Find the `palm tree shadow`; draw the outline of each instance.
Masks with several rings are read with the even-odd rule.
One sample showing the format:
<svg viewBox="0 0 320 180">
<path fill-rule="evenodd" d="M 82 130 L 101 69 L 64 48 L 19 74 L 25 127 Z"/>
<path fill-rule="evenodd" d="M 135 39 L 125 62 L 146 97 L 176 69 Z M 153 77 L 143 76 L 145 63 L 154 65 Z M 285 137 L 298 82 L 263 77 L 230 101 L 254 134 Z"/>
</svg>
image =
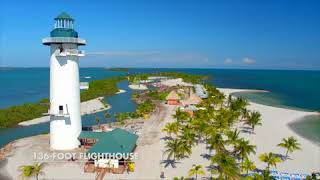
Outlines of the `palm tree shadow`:
<svg viewBox="0 0 320 180">
<path fill-rule="evenodd" d="M 208 160 L 210 160 L 212 156 L 213 155 L 211 155 L 207 153 L 204 153 L 200 155 L 202 157 Z"/>
<path fill-rule="evenodd" d="M 283 161 L 288 160 L 292 160 L 292 157 L 291 159 L 288 155 L 288 157 L 284 155 L 279 153 L 275 153 L 275 155 L 281 159 Z"/>
<path fill-rule="evenodd" d="M 211 163 L 211 165 L 204 167 L 206 168 L 208 172 L 217 171 L 218 170 L 218 166 L 212 165 Z M 207 177 L 203 179 L 209 179 L 207 180 L 211 179 L 210 180 L 212 179 L 212 175 L 211 173 L 211 177 Z"/>
<path fill-rule="evenodd" d="M 252 171 L 255 172 L 259 174 L 261 174 L 265 171 L 262 169 L 257 168 Z"/>
<path fill-rule="evenodd" d="M 162 161 L 161 160 L 161 164 L 165 164 L 164 167 L 167 168 L 170 164 L 172 168 L 176 168 L 176 164 L 179 163 L 181 163 L 175 160 L 167 159 Z"/>
<path fill-rule="evenodd" d="M 240 132 L 245 133 L 251 134 L 255 134 L 251 127 L 241 127 L 240 130 Z"/>
<path fill-rule="evenodd" d="M 173 138 L 169 136 L 167 136 L 160 138 L 160 139 L 165 141 L 170 140 L 174 139 Z"/>
</svg>

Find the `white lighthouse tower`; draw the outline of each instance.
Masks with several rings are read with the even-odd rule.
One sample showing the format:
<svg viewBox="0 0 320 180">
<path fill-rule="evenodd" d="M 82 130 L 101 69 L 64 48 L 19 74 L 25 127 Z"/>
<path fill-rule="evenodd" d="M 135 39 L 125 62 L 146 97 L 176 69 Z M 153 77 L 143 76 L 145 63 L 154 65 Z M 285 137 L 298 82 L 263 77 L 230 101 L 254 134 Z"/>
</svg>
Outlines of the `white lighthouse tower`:
<svg viewBox="0 0 320 180">
<path fill-rule="evenodd" d="M 50 108 L 49 112 L 50 116 L 50 148 L 57 150 L 70 150 L 78 147 L 79 145 L 78 137 L 82 129 L 81 121 L 80 106 L 79 70 L 79 57 L 84 56 L 84 52 L 79 50 L 78 51 L 78 46 L 85 45 L 86 41 L 78 37 L 78 33 L 73 29 L 75 20 L 66 13 L 62 13 L 55 18 L 55 23 L 54 28 L 51 32 L 49 37 L 42 39 L 42 44 L 50 46 Z"/>
</svg>

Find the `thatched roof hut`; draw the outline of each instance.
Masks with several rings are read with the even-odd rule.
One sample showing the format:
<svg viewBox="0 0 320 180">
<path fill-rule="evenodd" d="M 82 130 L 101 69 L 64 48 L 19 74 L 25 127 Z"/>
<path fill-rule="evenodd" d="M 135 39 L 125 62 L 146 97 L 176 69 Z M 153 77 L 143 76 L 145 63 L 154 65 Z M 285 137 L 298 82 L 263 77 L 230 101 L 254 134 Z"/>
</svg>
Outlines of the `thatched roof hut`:
<svg viewBox="0 0 320 180">
<path fill-rule="evenodd" d="M 181 99 L 179 95 L 178 95 L 176 91 L 175 92 L 174 90 L 170 92 L 166 98 L 166 100 L 180 100 Z"/>
<path fill-rule="evenodd" d="M 176 91 L 175 92 L 174 90 L 170 92 L 166 98 L 167 102 L 167 104 L 172 105 L 179 105 L 180 103 L 180 99 L 181 99 L 179 95 L 178 95 Z"/>
</svg>

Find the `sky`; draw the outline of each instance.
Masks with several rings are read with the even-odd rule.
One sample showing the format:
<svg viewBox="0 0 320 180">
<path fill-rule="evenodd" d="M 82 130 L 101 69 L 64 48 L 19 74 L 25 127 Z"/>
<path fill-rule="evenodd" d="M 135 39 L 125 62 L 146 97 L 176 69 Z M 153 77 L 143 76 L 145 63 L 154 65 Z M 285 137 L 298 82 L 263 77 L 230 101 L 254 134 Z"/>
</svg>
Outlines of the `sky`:
<svg viewBox="0 0 320 180">
<path fill-rule="evenodd" d="M 62 0 L 0 0 L 0 66 L 8 67 L 49 67 L 49 47 L 41 45 L 41 39 L 49 36 L 54 24 L 54 17 L 64 11 L 71 15 L 75 20 L 75 28 L 80 37 L 87 40 L 87 45 L 80 48 L 86 51 L 86 56 L 80 59 L 80 67 L 122 67 L 183 68 L 232 68 L 255 69 L 289 69 L 320 70 L 320 0 L 314 0 L 176 0 L 84 0 L 80 1 Z"/>
</svg>

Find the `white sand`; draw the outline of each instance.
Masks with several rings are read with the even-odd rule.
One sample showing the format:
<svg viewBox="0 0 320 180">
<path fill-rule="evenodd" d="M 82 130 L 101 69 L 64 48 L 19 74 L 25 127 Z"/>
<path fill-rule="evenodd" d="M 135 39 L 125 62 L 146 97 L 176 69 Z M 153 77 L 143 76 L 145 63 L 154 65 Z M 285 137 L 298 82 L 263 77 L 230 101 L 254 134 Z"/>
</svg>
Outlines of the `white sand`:
<svg viewBox="0 0 320 180">
<path fill-rule="evenodd" d="M 120 90 L 115 94 L 119 94 L 127 92 L 126 91 L 122 89 L 118 89 Z"/>
<path fill-rule="evenodd" d="M 139 85 L 135 84 L 130 84 L 129 87 L 130 88 L 134 90 L 147 90 L 148 89 L 147 86 L 146 86 L 142 84 Z"/>
<path fill-rule="evenodd" d="M 281 142 L 282 138 L 286 138 L 290 136 L 294 136 L 298 140 L 301 145 L 302 149 L 301 151 L 296 151 L 290 155 L 290 159 L 278 165 L 277 168 L 280 171 L 294 173 L 310 173 L 316 171 L 320 171 L 320 145 L 312 142 L 302 137 L 297 134 L 291 129 L 288 126 L 289 123 L 300 119 L 305 116 L 310 115 L 315 115 L 319 113 L 313 112 L 307 112 L 274 107 L 254 103 L 250 102 L 249 109 L 259 111 L 262 115 L 262 126 L 255 127 L 255 134 L 243 134 L 251 143 L 257 145 L 256 155 L 252 157 L 259 168 L 263 168 L 266 166 L 258 160 L 258 155 L 265 152 L 272 152 L 281 154 L 285 154 L 285 150 L 276 146 L 278 144 Z M 243 91 L 247 91 L 248 90 L 228 89 L 218 89 L 227 95 L 231 93 Z"/>
<path fill-rule="evenodd" d="M 255 127 L 255 134 L 248 134 L 242 133 L 243 137 L 250 139 L 251 143 L 257 146 L 257 154 L 251 157 L 255 162 L 258 168 L 265 168 L 265 165 L 258 160 L 258 155 L 262 153 L 271 151 L 275 153 L 280 153 L 284 154 L 286 151 L 276 146 L 285 137 L 293 136 L 297 138 L 303 148 L 302 151 L 297 151 L 290 155 L 290 159 L 278 165 L 277 168 L 280 172 L 299 173 L 309 173 L 315 171 L 320 171 L 320 146 L 310 141 L 303 138 L 298 135 L 288 127 L 288 123 L 296 120 L 306 115 L 311 115 L 317 113 L 285 109 L 262 105 L 250 102 L 249 109 L 259 111 L 262 115 L 262 126 Z M 166 167 L 160 163 L 167 156 L 163 156 L 165 141 L 163 138 L 167 135 L 161 131 L 164 125 L 168 122 L 175 121 L 172 117 L 177 106 L 162 105 L 162 110 L 145 122 L 142 130 L 142 134 L 139 138 L 138 142 L 138 146 L 136 150 L 139 154 L 139 159 L 135 160 L 136 166 L 136 171 L 129 174 L 126 173 L 121 175 L 107 174 L 104 179 L 159 179 L 161 171 L 163 171 L 166 179 L 171 179 L 176 176 L 182 176 L 187 177 L 188 170 L 195 164 L 202 164 L 206 171 L 210 161 L 202 156 L 208 152 L 204 144 L 198 144 L 193 150 L 191 157 L 177 162 L 175 169 L 170 166 Z M 33 162 L 30 157 L 30 153 L 34 152 L 38 145 L 34 145 L 39 142 L 32 137 L 18 140 L 13 151 L 8 158 L 8 163 L 3 170 L 13 177 L 17 177 L 18 172 L 15 168 L 22 164 L 29 164 Z M 45 174 L 41 177 L 49 179 L 63 179 L 67 178 L 76 179 L 94 179 L 95 174 L 87 173 L 83 173 L 83 165 L 78 163 L 71 163 L 50 165 L 44 169 Z M 219 89 L 226 94 L 242 91 L 235 89 Z M 210 177 L 208 170 L 205 177 Z M 42 143 L 48 143 L 47 140 Z"/>
<path fill-rule="evenodd" d="M 175 78 L 177 79 L 172 79 L 161 81 L 161 84 L 165 86 L 169 86 L 169 87 L 181 85 L 179 86 L 193 86 L 193 84 L 184 82 L 182 79 L 183 78 Z"/>
<path fill-rule="evenodd" d="M 142 129 L 142 133 L 138 140 L 138 146 L 136 151 L 139 155 L 139 159 L 135 161 L 136 165 L 136 171 L 129 174 L 126 173 L 118 175 L 114 174 L 107 174 L 104 179 L 159 179 L 160 171 L 161 152 L 160 147 L 160 139 L 163 134 L 161 130 L 164 125 L 167 121 L 163 121 L 166 119 L 172 119 L 172 115 L 175 111 L 175 106 L 165 106 L 163 110 L 151 116 L 150 120 L 146 120 Z M 40 135 L 17 140 L 13 144 L 13 149 L 7 157 L 7 162 L 2 169 L 2 173 L 7 175 L 13 179 L 17 178 L 19 174 L 18 167 L 22 165 L 34 164 L 34 153 L 53 153 L 49 149 L 49 139 L 48 135 Z M 39 176 L 40 179 L 76 179 L 80 180 L 85 179 L 94 179 L 96 175 L 95 173 L 84 173 L 84 163 L 80 162 L 68 162 L 60 163 L 54 162 L 56 163 L 48 163 L 43 170 L 44 174 Z"/>
<path fill-rule="evenodd" d="M 81 114 L 81 115 L 88 114 L 89 114 L 106 110 L 110 108 L 112 107 L 109 104 L 108 107 L 105 107 L 104 104 L 101 103 L 99 99 L 103 99 L 103 97 L 100 97 L 98 98 L 83 102 L 80 104 Z M 49 122 L 50 120 L 50 116 L 45 116 L 31 120 L 21 122 L 17 125 L 23 126 L 27 126 L 42 123 Z"/>
</svg>

